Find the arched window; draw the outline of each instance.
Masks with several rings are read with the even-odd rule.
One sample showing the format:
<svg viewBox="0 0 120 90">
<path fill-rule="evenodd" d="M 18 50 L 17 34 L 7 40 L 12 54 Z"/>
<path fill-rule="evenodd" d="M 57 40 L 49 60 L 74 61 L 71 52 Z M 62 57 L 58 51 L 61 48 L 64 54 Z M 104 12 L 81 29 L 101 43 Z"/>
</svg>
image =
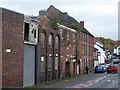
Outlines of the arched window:
<svg viewBox="0 0 120 90">
<path fill-rule="evenodd" d="M 53 39 L 52 35 L 49 35 L 49 39 L 48 44 L 49 44 L 49 48 L 52 48 L 52 37 Z"/>
<path fill-rule="evenodd" d="M 58 46 L 59 39 L 58 41 L 58 36 L 56 36 L 55 41 L 55 48 L 58 49 L 59 45 Z"/>
<path fill-rule="evenodd" d="M 45 48 L 45 42 L 46 36 L 45 38 L 45 33 L 41 33 L 41 47 L 44 48 Z"/>
</svg>

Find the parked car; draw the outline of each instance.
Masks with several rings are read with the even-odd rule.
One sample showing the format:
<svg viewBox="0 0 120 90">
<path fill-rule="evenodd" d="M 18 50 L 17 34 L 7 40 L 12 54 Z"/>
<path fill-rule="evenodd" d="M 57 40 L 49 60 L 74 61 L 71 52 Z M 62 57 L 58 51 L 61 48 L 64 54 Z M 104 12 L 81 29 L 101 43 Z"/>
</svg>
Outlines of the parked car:
<svg viewBox="0 0 120 90">
<path fill-rule="evenodd" d="M 115 73 L 118 73 L 118 68 L 117 67 L 113 65 L 109 65 L 109 67 L 107 67 L 107 73 L 113 73 L 111 72 Z"/>
<path fill-rule="evenodd" d="M 109 67 L 110 64 L 106 64 L 106 71 L 108 66 Z"/>
<path fill-rule="evenodd" d="M 119 63 L 119 59 L 115 58 L 117 59 L 113 59 L 113 64 L 118 64 Z"/>
<path fill-rule="evenodd" d="M 105 73 L 106 71 L 106 65 L 104 63 L 103 65 L 98 65 L 102 67 L 103 67 Z"/>
<path fill-rule="evenodd" d="M 98 72 L 104 72 L 104 67 L 100 65 L 96 66 L 94 71 L 95 73 Z"/>
</svg>

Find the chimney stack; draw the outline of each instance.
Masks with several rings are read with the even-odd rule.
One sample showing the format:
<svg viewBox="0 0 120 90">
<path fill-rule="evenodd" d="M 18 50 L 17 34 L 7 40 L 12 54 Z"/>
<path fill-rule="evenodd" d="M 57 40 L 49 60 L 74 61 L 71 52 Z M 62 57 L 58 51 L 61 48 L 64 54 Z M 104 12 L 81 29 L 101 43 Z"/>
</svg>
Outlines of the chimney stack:
<svg viewBox="0 0 120 90">
<path fill-rule="evenodd" d="M 80 21 L 81 26 L 84 28 L 84 21 Z"/>
</svg>

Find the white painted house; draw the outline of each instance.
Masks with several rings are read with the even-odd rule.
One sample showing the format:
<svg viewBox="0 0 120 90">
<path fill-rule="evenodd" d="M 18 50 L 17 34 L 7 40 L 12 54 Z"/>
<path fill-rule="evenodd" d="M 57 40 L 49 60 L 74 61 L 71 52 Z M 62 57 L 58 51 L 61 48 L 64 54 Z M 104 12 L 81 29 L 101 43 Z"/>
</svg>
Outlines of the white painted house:
<svg viewBox="0 0 120 90">
<path fill-rule="evenodd" d="M 94 48 L 98 50 L 97 51 L 98 60 L 94 62 L 94 67 L 99 64 L 104 63 L 105 63 L 105 61 L 106 57 L 104 48 L 102 43 L 97 41 L 96 40 L 96 44 L 94 44 Z"/>
<path fill-rule="evenodd" d="M 113 51 L 113 54 L 120 55 L 120 45 L 116 47 L 115 47 Z"/>
</svg>

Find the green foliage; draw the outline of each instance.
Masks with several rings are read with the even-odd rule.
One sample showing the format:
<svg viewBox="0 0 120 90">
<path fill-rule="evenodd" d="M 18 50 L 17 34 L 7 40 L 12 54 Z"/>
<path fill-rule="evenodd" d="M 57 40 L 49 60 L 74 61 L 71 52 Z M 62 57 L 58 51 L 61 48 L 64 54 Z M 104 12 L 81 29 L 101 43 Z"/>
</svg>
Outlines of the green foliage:
<svg viewBox="0 0 120 90">
<path fill-rule="evenodd" d="M 77 23 L 73 23 L 67 26 L 69 27 L 76 30 L 76 31 L 80 32 L 82 29 L 81 25 Z"/>
<path fill-rule="evenodd" d="M 58 21 L 61 21 L 62 19 L 62 18 L 61 14 L 57 11 L 53 11 L 49 17 L 50 17 L 50 24 L 53 30 L 58 30 L 58 26 L 57 25 Z"/>
<path fill-rule="evenodd" d="M 116 43 L 118 42 L 111 39 L 106 39 L 102 37 L 98 37 L 98 38 L 102 43 L 104 47 L 110 50 L 110 52 L 112 52 L 114 48 Z"/>
</svg>

